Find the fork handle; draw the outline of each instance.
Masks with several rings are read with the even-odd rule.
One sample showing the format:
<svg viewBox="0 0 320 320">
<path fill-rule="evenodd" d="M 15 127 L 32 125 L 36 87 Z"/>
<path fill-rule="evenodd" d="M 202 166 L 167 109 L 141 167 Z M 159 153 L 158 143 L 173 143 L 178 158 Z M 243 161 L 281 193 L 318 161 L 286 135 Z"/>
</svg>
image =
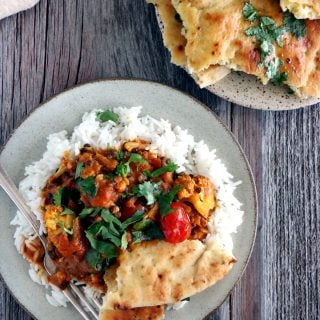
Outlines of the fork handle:
<svg viewBox="0 0 320 320">
<path fill-rule="evenodd" d="M 66 296 L 69 301 L 85 320 L 92 320 L 92 319 L 85 310 L 82 306 L 77 300 L 71 292 L 71 290 L 67 288 L 68 289 L 63 290 L 64 295 Z M 94 316 L 95 319 L 98 319 L 98 317 Z"/>
<path fill-rule="evenodd" d="M 15 204 L 19 210 L 28 221 L 32 227 L 34 231 L 40 239 L 42 241 L 46 242 L 45 238 L 41 235 L 39 233 L 40 224 L 38 220 L 36 220 L 35 215 L 31 212 L 30 208 L 26 205 L 24 199 L 23 199 L 14 183 L 11 179 L 7 174 L 2 166 L 0 164 L 0 185 L 3 189 L 8 195 Z"/>
</svg>

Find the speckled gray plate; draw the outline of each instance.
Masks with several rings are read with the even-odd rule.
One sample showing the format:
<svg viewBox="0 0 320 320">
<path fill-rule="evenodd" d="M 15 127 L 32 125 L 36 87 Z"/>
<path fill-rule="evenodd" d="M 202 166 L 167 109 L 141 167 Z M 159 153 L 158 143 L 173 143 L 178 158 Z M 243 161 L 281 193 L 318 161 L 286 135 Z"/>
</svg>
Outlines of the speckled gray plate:
<svg viewBox="0 0 320 320">
<path fill-rule="evenodd" d="M 143 113 L 151 115 L 156 118 L 168 119 L 172 124 L 187 128 L 192 135 L 198 140 L 203 139 L 210 147 L 217 149 L 217 154 L 223 161 L 236 180 L 242 181 L 236 192 L 236 196 L 243 204 L 244 220 L 237 233 L 234 237 L 234 253 L 238 261 L 228 276 L 217 284 L 202 293 L 191 298 L 191 302 L 182 310 L 168 312 L 168 320 L 201 320 L 220 305 L 228 295 L 241 275 L 246 265 L 250 255 L 255 236 L 256 226 L 256 198 L 254 184 L 247 161 L 235 139 L 227 129 L 209 109 L 192 98 L 174 89 L 155 83 L 136 80 L 105 80 L 79 86 L 58 95 L 47 102 L 34 111 L 20 126 L 11 137 L 0 155 L 0 162 L 17 184 L 23 178 L 25 166 L 40 158 L 45 149 L 47 136 L 51 133 L 65 129 L 71 132 L 73 127 L 79 123 L 84 112 L 99 107 L 105 108 L 119 106 L 144 106 Z M 38 320 L 75 319 L 81 318 L 72 307 L 66 308 L 54 308 L 46 302 L 44 288 L 32 282 L 28 275 L 28 264 L 17 252 L 13 244 L 13 237 L 14 229 L 9 225 L 16 212 L 15 207 L 0 189 L 0 210 L 1 214 L 0 235 L 0 273 L 11 291 L 22 305 Z"/>
<path fill-rule="evenodd" d="M 285 86 L 277 86 L 272 84 L 264 85 L 255 77 L 241 72 L 232 72 L 216 84 L 206 87 L 206 89 L 220 97 L 221 97 L 231 102 L 247 107 L 256 109 L 280 111 L 283 110 L 291 110 L 309 106 L 320 102 L 320 99 L 315 98 L 301 99 L 293 94 L 289 93 L 289 88 Z M 161 32 L 163 32 L 163 24 L 157 11 L 156 10 L 157 19 Z"/>
</svg>

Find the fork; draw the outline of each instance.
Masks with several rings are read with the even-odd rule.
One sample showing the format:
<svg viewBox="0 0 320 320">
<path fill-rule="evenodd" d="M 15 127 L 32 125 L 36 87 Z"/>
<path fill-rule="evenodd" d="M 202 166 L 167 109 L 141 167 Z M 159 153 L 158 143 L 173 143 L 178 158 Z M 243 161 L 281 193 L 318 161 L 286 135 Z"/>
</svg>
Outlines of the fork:
<svg viewBox="0 0 320 320">
<path fill-rule="evenodd" d="M 19 210 L 31 225 L 34 231 L 39 238 L 44 248 L 45 252 L 44 260 L 43 260 L 45 269 L 50 276 L 56 272 L 56 267 L 48 252 L 47 239 L 44 235 L 39 232 L 40 227 L 40 223 L 30 209 L 26 204 L 15 185 L 11 179 L 0 164 L 0 186 L 7 194 L 15 204 Z M 93 303 L 87 298 L 79 287 L 72 283 L 70 283 L 68 287 L 62 291 L 65 296 L 85 320 L 98 319 L 98 311 L 101 307 L 100 301 L 97 299 L 92 299 Z M 90 311 L 90 314 L 79 302 L 80 300 L 86 308 Z"/>
</svg>

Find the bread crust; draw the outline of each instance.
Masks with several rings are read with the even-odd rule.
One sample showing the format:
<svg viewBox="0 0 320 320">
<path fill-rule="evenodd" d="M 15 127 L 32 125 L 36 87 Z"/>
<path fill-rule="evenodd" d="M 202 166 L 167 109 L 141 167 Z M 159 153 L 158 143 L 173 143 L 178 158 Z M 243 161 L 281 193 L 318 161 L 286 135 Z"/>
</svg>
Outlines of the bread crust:
<svg viewBox="0 0 320 320">
<path fill-rule="evenodd" d="M 204 290 L 226 276 L 231 269 L 236 260 L 232 255 L 221 248 L 216 242 L 212 242 L 205 244 L 198 240 L 187 240 L 178 244 L 171 244 L 164 241 L 155 240 L 134 245 L 131 251 L 124 252 L 119 258 L 119 267 L 117 268 L 115 277 L 111 280 L 107 278 L 108 290 L 104 302 L 104 309 L 122 310 L 150 306 L 154 306 L 175 303 Z"/>
</svg>

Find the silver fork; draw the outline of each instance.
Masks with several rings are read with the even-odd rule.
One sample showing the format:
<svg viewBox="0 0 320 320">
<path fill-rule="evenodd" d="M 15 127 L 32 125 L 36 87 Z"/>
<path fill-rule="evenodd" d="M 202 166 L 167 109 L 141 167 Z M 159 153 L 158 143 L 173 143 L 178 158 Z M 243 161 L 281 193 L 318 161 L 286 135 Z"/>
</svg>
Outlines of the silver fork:
<svg viewBox="0 0 320 320">
<path fill-rule="evenodd" d="M 11 179 L 6 173 L 2 166 L 0 164 L 0 185 L 3 189 L 8 195 L 33 228 L 34 231 L 39 238 L 43 246 L 45 251 L 44 262 L 44 266 L 48 274 L 51 275 L 56 272 L 56 267 L 48 252 L 47 245 L 47 238 L 39 233 L 40 226 L 39 222 L 24 201 L 18 190 L 15 185 Z M 71 283 L 66 289 L 62 291 L 71 304 L 73 305 L 83 318 L 83 319 L 87 320 L 98 319 L 98 311 L 101 306 L 100 302 L 96 299 L 92 299 L 93 303 L 89 301 L 80 288 Z M 88 313 L 85 309 L 79 302 L 80 300 L 85 307 L 89 310 L 91 314 Z"/>
</svg>

